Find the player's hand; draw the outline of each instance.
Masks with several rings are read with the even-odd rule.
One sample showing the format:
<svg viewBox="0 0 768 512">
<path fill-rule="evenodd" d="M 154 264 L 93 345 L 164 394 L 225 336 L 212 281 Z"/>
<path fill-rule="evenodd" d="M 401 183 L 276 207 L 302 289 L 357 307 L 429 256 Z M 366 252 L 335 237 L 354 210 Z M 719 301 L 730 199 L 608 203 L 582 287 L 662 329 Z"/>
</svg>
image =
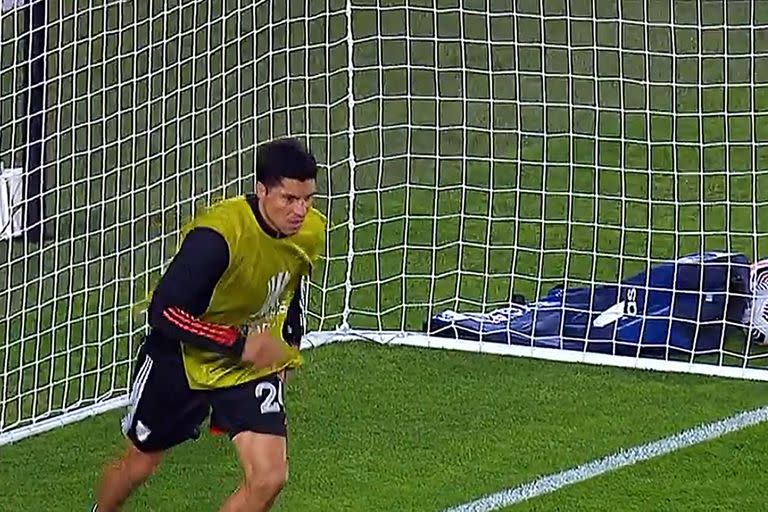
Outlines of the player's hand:
<svg viewBox="0 0 768 512">
<path fill-rule="evenodd" d="M 246 362 L 251 364 L 257 368 L 270 368 L 282 366 L 293 356 L 288 345 L 281 340 L 275 338 L 269 331 L 264 331 L 257 333 L 249 333 L 247 337 L 241 359 Z"/>
</svg>

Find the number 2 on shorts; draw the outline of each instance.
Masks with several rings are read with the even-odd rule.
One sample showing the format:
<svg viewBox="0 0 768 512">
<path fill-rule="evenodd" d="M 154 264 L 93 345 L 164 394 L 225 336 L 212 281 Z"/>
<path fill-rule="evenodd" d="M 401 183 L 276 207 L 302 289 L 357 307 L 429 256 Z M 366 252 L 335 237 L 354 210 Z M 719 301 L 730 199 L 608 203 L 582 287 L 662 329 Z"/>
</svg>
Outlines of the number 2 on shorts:
<svg viewBox="0 0 768 512">
<path fill-rule="evenodd" d="M 264 381 L 258 383 L 255 389 L 255 396 L 260 399 L 266 394 L 266 397 L 261 401 L 260 408 L 262 414 L 277 413 L 284 407 L 283 400 L 283 396 L 282 381 L 278 380 L 277 388 L 272 382 Z"/>
</svg>

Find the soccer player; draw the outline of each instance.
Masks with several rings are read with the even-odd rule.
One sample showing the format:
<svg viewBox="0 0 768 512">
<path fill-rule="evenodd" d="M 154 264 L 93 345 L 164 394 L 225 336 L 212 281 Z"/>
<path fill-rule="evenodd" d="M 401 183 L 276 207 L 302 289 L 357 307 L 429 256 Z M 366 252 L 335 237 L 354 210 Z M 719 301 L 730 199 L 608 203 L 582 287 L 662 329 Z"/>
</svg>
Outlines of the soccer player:
<svg viewBox="0 0 768 512">
<path fill-rule="evenodd" d="M 121 424 L 129 443 L 121 460 L 106 466 L 93 511 L 114 512 L 155 471 L 168 449 L 199 436 L 201 423 L 210 415 L 210 429 L 228 434 L 234 443 L 244 470 L 244 481 L 222 506 L 221 512 L 268 511 L 287 479 L 286 418 L 283 397 L 285 372 L 301 364 L 298 348 L 303 332 L 300 297 L 302 282 L 325 244 L 326 218 L 312 207 L 318 165 L 310 152 L 294 139 L 279 139 L 264 144 L 256 150 L 256 194 L 225 200 L 198 214 L 182 231 L 182 244 L 153 293 L 149 308 L 150 330 L 139 351 L 127 413 Z"/>
</svg>

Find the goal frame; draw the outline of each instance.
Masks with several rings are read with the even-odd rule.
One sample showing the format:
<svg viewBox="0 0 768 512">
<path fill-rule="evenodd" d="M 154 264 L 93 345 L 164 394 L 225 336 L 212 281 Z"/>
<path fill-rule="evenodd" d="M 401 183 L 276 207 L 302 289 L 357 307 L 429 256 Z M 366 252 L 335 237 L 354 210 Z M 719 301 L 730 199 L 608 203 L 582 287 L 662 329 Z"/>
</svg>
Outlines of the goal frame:
<svg viewBox="0 0 768 512">
<path fill-rule="evenodd" d="M 454 351 L 501 356 L 520 357 L 566 363 L 575 363 L 643 370 L 702 375 L 747 380 L 768 381 L 768 370 L 743 367 L 625 356 L 529 346 L 507 345 L 485 341 L 475 341 L 434 336 L 424 333 L 401 331 L 374 331 L 356 328 L 344 323 L 334 331 L 309 332 L 302 342 L 301 350 L 308 350 L 336 343 L 361 342 L 387 346 L 400 346 Z M 27 208 L 25 218 L 27 234 L 25 242 L 42 236 L 42 194 L 35 188 L 41 186 L 33 180 L 39 179 L 42 158 L 38 152 L 42 152 L 42 118 L 44 95 L 45 72 L 40 70 L 45 43 L 45 1 L 33 0 L 28 4 L 17 9 L 25 9 L 33 25 L 41 23 L 28 43 L 33 50 L 29 68 L 30 78 L 29 88 L 33 97 L 27 102 L 31 110 L 24 116 L 30 124 L 28 146 L 29 159 L 24 165 L 32 179 L 25 186 Z M 0 445 L 7 444 L 125 406 L 128 402 L 128 393 L 61 414 L 49 410 L 49 416 L 26 425 L 0 434 Z M 352 0 L 347 0 L 345 10 L 347 25 L 346 33 L 348 90 L 346 99 L 349 110 L 347 135 L 350 148 L 354 147 L 355 134 L 354 55 L 355 40 L 351 28 L 354 9 Z M 350 216 L 347 226 L 349 239 L 353 237 L 354 217 Z M 354 204 L 356 191 L 352 182 L 348 194 L 350 204 Z M 347 293 L 343 317 L 348 319 L 350 310 L 349 297 Z M 351 261 L 355 256 L 354 245 L 350 243 L 346 260 Z M 349 168 L 354 169 L 356 165 L 354 151 L 350 149 Z M 40 116 L 39 129 L 34 125 L 36 116 Z"/>
</svg>

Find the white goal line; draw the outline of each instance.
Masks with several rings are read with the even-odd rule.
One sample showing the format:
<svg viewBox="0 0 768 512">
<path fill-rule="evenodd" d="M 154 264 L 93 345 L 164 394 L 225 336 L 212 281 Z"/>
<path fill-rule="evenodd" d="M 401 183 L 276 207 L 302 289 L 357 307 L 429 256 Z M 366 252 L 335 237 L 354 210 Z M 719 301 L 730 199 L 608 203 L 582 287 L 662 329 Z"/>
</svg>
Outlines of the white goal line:
<svg viewBox="0 0 768 512">
<path fill-rule="evenodd" d="M 658 457 L 738 431 L 768 421 L 768 406 L 743 412 L 719 421 L 698 426 L 653 442 L 621 450 L 609 456 L 586 463 L 558 473 L 547 475 L 525 484 L 489 495 L 446 510 L 443 512 L 489 512 L 499 510 L 545 494 L 551 493 L 571 485 L 629 466 Z"/>
<path fill-rule="evenodd" d="M 762 381 L 768 381 L 768 371 L 734 366 L 718 366 L 706 364 L 663 360 L 645 359 L 596 353 L 548 348 L 531 347 L 430 336 L 423 334 L 393 331 L 389 332 L 357 330 L 340 330 L 308 333 L 302 342 L 301 349 L 306 350 L 343 341 L 362 341 L 384 345 L 403 346 L 468 352 L 484 354 L 532 358 L 558 362 L 582 363 L 634 369 L 696 374 Z M 81 408 L 61 412 L 56 415 L 4 433 L 0 433 L 0 446 L 16 442 L 26 437 L 32 436 L 106 412 L 126 406 L 128 402 L 128 392 L 121 395 Z"/>
<path fill-rule="evenodd" d="M 685 373 L 759 381 L 768 381 L 768 373 L 765 369 L 749 368 L 741 366 L 718 366 L 711 364 L 623 356 L 593 352 L 516 345 L 440 337 L 410 332 L 386 331 L 350 330 L 346 331 L 308 333 L 302 346 L 319 346 L 333 342 L 346 341 L 364 341 L 387 345 L 395 345 L 478 353 L 484 354 L 531 358 L 558 362 L 577 363 L 677 373 Z"/>
<path fill-rule="evenodd" d="M 41 434 L 60 427 L 78 422 L 97 415 L 127 406 L 129 402 L 129 395 L 127 391 L 123 394 L 86 406 L 64 411 L 58 411 L 46 418 L 0 434 L 0 446 L 12 444 L 25 438 Z M 317 339 L 302 341 L 301 350 L 307 350 L 336 341 L 331 333 L 319 333 Z"/>
</svg>

